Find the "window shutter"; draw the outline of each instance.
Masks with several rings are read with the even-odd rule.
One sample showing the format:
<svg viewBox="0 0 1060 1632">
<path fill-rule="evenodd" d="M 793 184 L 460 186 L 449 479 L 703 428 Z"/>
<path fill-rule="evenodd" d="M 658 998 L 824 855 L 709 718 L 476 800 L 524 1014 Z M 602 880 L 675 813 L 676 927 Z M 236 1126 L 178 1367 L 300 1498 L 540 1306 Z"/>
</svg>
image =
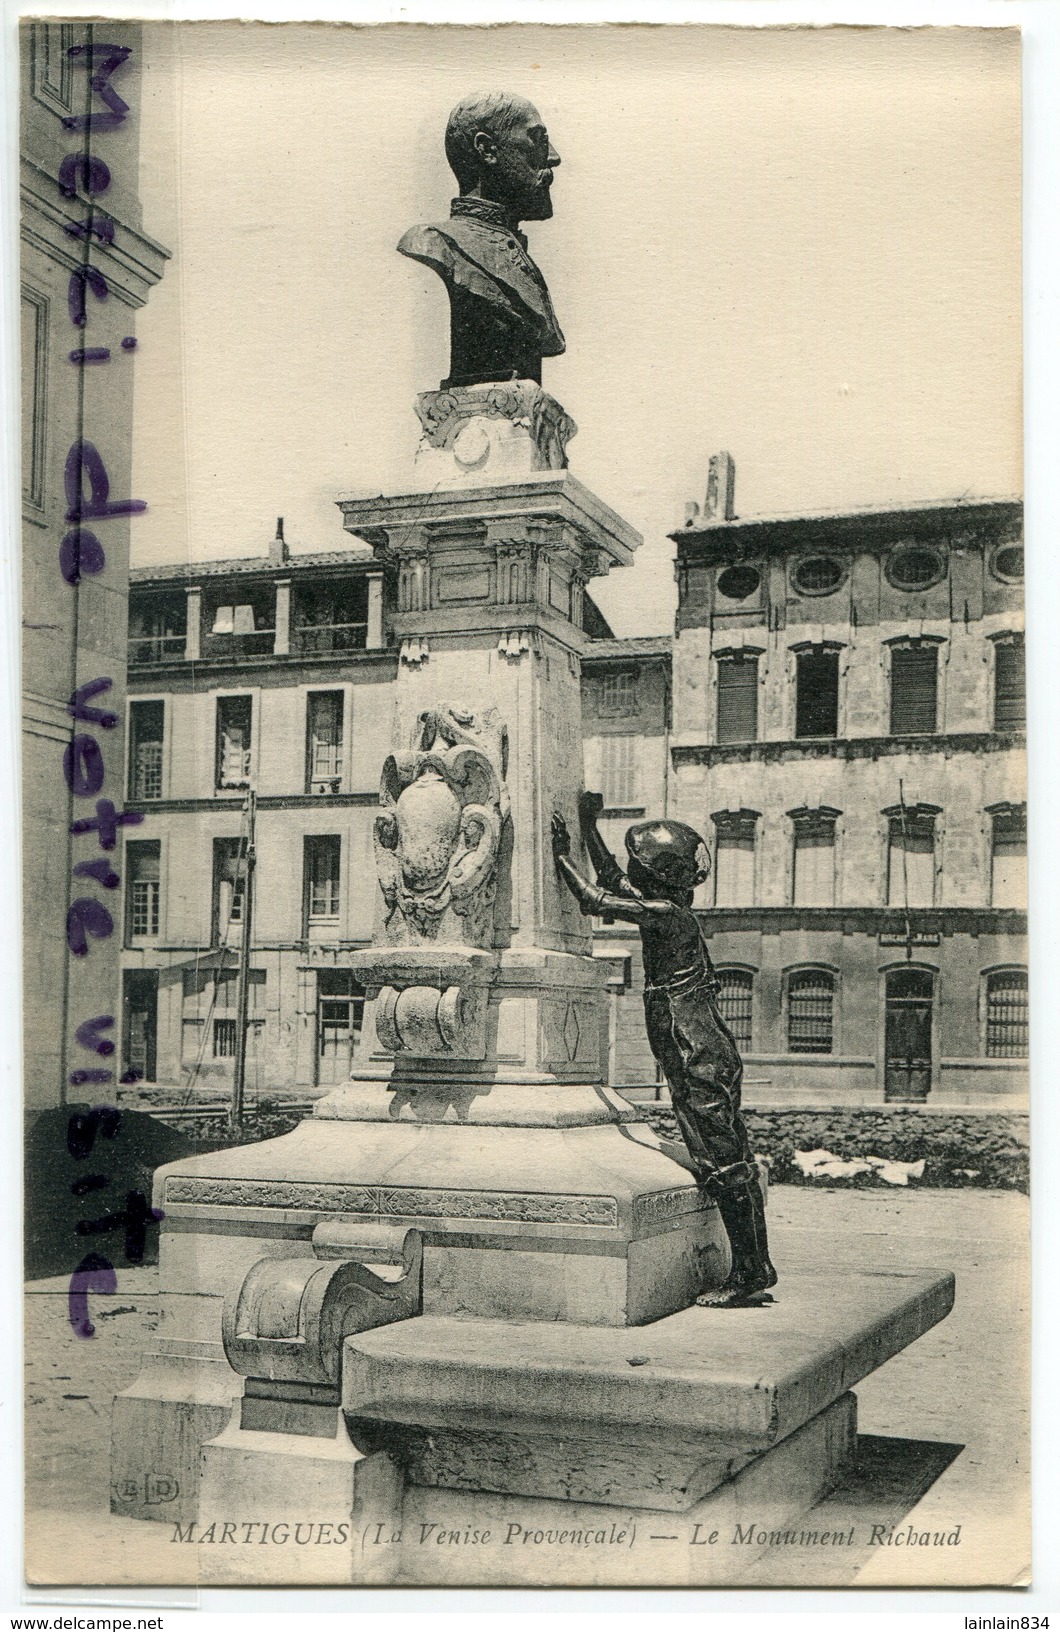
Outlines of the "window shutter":
<svg viewBox="0 0 1060 1632">
<path fill-rule="evenodd" d="M 602 791 L 605 807 L 611 809 L 629 809 L 638 807 L 636 780 L 636 736 L 622 734 L 602 737 Z"/>
<path fill-rule="evenodd" d="M 825 907 L 834 905 L 835 891 L 834 840 L 835 836 L 834 817 L 819 816 L 814 812 L 795 820 L 793 902 L 794 906 Z"/>
<path fill-rule="evenodd" d="M 745 656 L 730 656 L 718 659 L 717 736 L 718 743 L 752 741 L 757 738 L 757 698 L 758 664 L 757 655 Z"/>
<path fill-rule="evenodd" d="M 892 734 L 908 734 L 931 733 L 936 730 L 938 657 L 935 644 L 893 648 L 891 660 L 891 713 L 890 728 Z"/>
<path fill-rule="evenodd" d="M 1014 807 L 1009 809 L 996 811 L 993 816 L 991 885 L 991 904 L 996 907 L 1007 907 L 1025 911 L 1027 906 L 1027 852 L 1025 807 Z"/>
<path fill-rule="evenodd" d="M 754 900 L 754 872 L 756 813 L 748 812 L 720 813 L 715 817 L 716 835 L 714 866 L 714 906 L 719 907 L 750 906 Z"/>
<path fill-rule="evenodd" d="M 994 728 L 999 731 L 1024 729 L 1026 722 L 1026 697 L 1024 640 L 1022 635 L 1015 639 L 997 643 L 995 647 L 995 707 Z"/>
<path fill-rule="evenodd" d="M 935 873 L 934 838 L 934 815 L 920 815 L 914 808 L 901 815 L 893 815 L 890 819 L 888 884 L 888 906 L 930 907 L 934 905 Z"/>
</svg>

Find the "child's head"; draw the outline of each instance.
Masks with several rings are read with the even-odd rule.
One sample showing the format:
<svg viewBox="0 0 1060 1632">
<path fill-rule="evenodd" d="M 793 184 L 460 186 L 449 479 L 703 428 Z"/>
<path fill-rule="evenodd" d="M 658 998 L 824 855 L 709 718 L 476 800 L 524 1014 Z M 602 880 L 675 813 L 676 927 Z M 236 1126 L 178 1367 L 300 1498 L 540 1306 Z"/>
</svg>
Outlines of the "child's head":
<svg viewBox="0 0 1060 1632">
<path fill-rule="evenodd" d="M 646 895 L 674 898 L 690 897 L 693 890 L 707 878 L 711 866 L 706 843 L 695 830 L 683 823 L 668 820 L 636 824 L 627 831 L 626 844 L 629 860 L 628 872 L 631 882 Z"/>
</svg>

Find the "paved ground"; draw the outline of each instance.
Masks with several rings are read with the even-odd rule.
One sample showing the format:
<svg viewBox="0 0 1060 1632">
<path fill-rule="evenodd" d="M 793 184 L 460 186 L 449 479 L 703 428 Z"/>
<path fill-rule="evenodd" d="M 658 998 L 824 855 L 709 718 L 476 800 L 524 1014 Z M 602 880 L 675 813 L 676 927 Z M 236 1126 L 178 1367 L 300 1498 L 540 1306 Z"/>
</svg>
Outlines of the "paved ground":
<svg viewBox="0 0 1060 1632">
<path fill-rule="evenodd" d="M 918 1531 L 963 1529 L 961 1547 L 939 1550 L 880 1548 L 857 1559 L 859 1585 L 1016 1582 L 1027 1578 L 1028 1368 L 1029 1207 L 1023 1195 L 978 1191 L 814 1191 L 777 1185 L 770 1194 L 770 1228 L 779 1272 L 824 1264 L 853 1269 L 953 1269 L 957 1276 L 957 1304 L 949 1318 L 857 1387 L 862 1434 L 956 1446 L 936 1459 L 952 1461 L 909 1516 Z M 157 1322 L 157 1269 L 123 1272 L 116 1297 L 94 1300 L 95 1339 L 75 1339 L 67 1319 L 65 1281 L 33 1282 L 27 1301 L 27 1526 L 30 1557 L 54 1560 L 65 1555 L 120 1557 L 134 1580 L 137 1559 L 146 1577 L 166 1566 L 175 1579 L 164 1526 L 112 1520 L 108 1512 L 108 1441 L 111 1397 L 135 1378 L 145 1336 Z M 755 1579 L 774 1585 L 766 1565 Z M 838 1495 L 856 1506 L 858 1491 Z"/>
</svg>

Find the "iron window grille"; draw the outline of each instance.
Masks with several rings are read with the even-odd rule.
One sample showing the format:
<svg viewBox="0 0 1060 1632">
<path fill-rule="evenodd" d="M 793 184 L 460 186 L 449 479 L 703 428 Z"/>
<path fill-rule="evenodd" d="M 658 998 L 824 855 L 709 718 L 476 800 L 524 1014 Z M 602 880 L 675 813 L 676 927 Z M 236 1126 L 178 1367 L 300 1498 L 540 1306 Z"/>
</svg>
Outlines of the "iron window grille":
<svg viewBox="0 0 1060 1632">
<path fill-rule="evenodd" d="M 753 975 L 748 971 L 737 969 L 720 969 L 716 971 L 719 984 L 719 989 L 716 1000 L 719 1013 L 731 1032 L 738 1047 L 744 1050 L 750 1049 L 752 1037 Z"/>
<path fill-rule="evenodd" d="M 213 1054 L 215 1058 L 234 1058 L 236 1053 L 237 1035 L 237 1020 L 230 1018 L 219 1018 L 214 1020 L 213 1031 Z"/>
<path fill-rule="evenodd" d="M 833 974 L 824 970 L 814 969 L 791 973 L 788 985 L 788 1049 L 791 1053 L 814 1054 L 831 1054 L 833 1050 L 833 1019 L 835 984 Z"/>
<path fill-rule="evenodd" d="M 1027 1058 L 1029 1041 L 1028 978 L 1026 969 L 1009 969 L 992 973 L 988 976 L 986 990 L 986 1055 L 990 1058 Z"/>
</svg>

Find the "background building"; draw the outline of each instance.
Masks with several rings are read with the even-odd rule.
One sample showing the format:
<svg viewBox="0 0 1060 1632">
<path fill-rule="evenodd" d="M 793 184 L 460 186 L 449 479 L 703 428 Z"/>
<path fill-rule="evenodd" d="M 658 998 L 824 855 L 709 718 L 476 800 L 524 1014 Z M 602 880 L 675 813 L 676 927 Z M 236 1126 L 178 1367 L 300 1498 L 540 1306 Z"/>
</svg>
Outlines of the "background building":
<svg viewBox="0 0 1060 1632">
<path fill-rule="evenodd" d="M 1021 508 L 1016 502 L 973 503 L 833 516 L 735 520 L 731 460 L 714 460 L 707 513 L 677 533 L 678 637 L 615 638 L 588 601 L 582 674 L 585 783 L 604 794 L 603 832 L 619 857 L 628 823 L 667 812 L 704 832 L 715 864 L 698 904 L 722 985 L 722 1007 L 744 1052 L 749 1103 L 1022 1103 L 1027 1033 L 1026 900 Z M 305 1097 L 350 1074 L 364 999 L 343 958 L 371 939 L 378 895 L 371 837 L 380 767 L 391 747 L 390 688 L 399 658 L 388 632 L 390 584 L 369 551 L 290 554 L 281 529 L 267 556 L 132 573 L 128 798 L 148 814 L 126 846 L 123 1046 L 126 1066 L 185 1095 L 229 1088 L 236 1045 L 236 966 L 244 915 L 240 862 L 247 835 L 247 789 L 257 789 L 257 850 L 247 1082 L 250 1095 Z M 631 925 L 597 925 L 595 944 L 611 975 L 609 1075 L 617 1086 L 655 1092 L 658 1076 L 644 1036 L 639 938 Z"/>
<path fill-rule="evenodd" d="M 695 517 L 676 535 L 680 604 L 675 645 L 671 812 L 705 832 L 715 865 L 700 902 L 723 986 L 722 1005 L 745 1055 L 751 1101 L 993 1103 L 1023 1099 L 1027 1047 L 1025 721 L 1021 506 L 1016 502 L 963 503 L 851 514 L 739 520 L 732 517 L 732 461 L 715 460 L 705 522 Z"/>
<path fill-rule="evenodd" d="M 249 1093 L 304 1092 L 348 1077 L 364 996 L 341 961 L 344 951 L 371 941 L 377 892 L 371 833 L 382 762 L 391 748 L 391 691 L 398 655 L 385 644 L 382 570 L 367 549 L 290 558 L 280 525 L 268 556 L 134 572 L 130 601 L 128 798 L 148 815 L 126 846 L 122 1024 L 124 1064 L 145 1079 L 195 1090 L 228 1086 L 236 1052 L 236 967 L 244 927 L 249 788 L 257 790 L 247 1085 Z"/>
<path fill-rule="evenodd" d="M 119 980 L 119 939 L 93 939 L 88 956 L 71 958 L 65 926 L 71 895 L 83 896 L 87 886 L 72 876 L 75 862 L 99 854 L 93 835 L 73 841 L 70 820 L 91 813 L 92 803 L 73 799 L 64 780 L 63 755 L 77 727 L 67 707 L 75 688 L 105 675 L 112 685 L 96 704 L 123 714 L 130 518 L 116 514 L 93 523 L 106 556 L 105 568 L 71 584 L 61 575 L 60 547 L 70 530 L 65 475 L 68 456 L 79 437 L 93 443 L 105 464 L 112 502 L 130 498 L 135 314 L 162 273 L 167 253 L 144 233 L 139 195 L 140 28 L 136 23 L 24 22 L 21 33 L 21 282 L 23 698 L 23 897 L 26 908 L 24 1003 L 26 1109 L 39 1112 L 86 1098 L 70 1080 L 70 1067 L 90 1063 L 73 1039 L 81 1021 L 116 1011 Z M 85 135 L 63 123 L 92 109 L 86 52 L 101 42 L 129 49 L 111 83 L 132 112 L 122 123 L 93 137 L 93 159 L 109 173 L 62 170 L 64 160 L 84 149 Z M 120 807 L 123 748 L 120 729 L 95 731 L 106 792 Z M 85 325 L 72 322 L 77 283 L 88 265 Z M 84 235 L 84 222 L 94 212 L 113 224 L 111 236 Z M 87 367 L 71 354 L 88 347 L 110 358 Z"/>
</svg>

